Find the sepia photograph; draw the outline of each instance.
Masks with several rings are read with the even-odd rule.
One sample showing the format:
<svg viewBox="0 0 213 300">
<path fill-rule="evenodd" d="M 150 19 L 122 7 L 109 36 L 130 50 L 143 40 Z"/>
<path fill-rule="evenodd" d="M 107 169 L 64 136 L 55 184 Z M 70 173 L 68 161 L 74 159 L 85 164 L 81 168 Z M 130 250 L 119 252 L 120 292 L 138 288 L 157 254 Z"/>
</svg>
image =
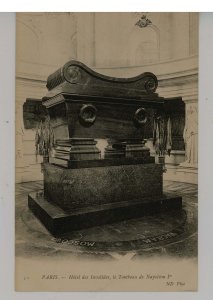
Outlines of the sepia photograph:
<svg viewBox="0 0 213 300">
<path fill-rule="evenodd" d="M 194 12 L 51 12 L 16 13 L 16 82 L 15 145 L 15 281 L 16 291 L 150 291 L 197 291 L 198 287 L 198 40 L 199 14 Z"/>
</svg>

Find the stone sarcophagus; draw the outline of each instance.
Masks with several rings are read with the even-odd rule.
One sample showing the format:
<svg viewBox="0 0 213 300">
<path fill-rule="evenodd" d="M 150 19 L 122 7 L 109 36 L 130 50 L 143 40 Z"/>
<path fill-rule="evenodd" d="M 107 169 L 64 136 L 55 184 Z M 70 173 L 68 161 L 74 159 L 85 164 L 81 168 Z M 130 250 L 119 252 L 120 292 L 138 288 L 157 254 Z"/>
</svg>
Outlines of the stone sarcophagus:
<svg viewBox="0 0 213 300">
<path fill-rule="evenodd" d="M 41 100 L 47 110 L 49 118 L 49 127 L 54 138 L 53 146 L 50 152 L 46 153 L 46 158 L 43 165 L 44 179 L 44 191 L 30 194 L 28 200 L 29 207 L 52 234 L 56 235 L 70 231 L 141 216 L 171 209 L 181 209 L 182 199 L 178 196 L 163 194 L 163 164 L 155 164 L 155 158 L 150 156 L 150 150 L 145 146 L 146 138 L 152 136 L 153 127 L 156 119 L 164 114 L 166 104 L 166 100 L 156 93 L 158 82 L 156 76 L 151 73 L 145 73 L 132 78 L 117 78 L 105 76 L 97 73 L 77 61 L 71 61 L 48 77 L 47 82 L 48 94 Z M 104 144 L 104 149 L 100 149 L 99 145 L 100 139 Z"/>
</svg>

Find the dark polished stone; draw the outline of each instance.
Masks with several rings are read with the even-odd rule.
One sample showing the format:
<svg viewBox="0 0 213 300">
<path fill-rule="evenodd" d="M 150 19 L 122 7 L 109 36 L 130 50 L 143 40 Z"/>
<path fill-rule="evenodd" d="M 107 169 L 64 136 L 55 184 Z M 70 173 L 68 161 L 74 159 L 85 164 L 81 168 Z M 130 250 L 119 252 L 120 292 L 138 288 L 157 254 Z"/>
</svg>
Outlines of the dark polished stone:
<svg viewBox="0 0 213 300">
<path fill-rule="evenodd" d="M 48 94 L 46 98 L 48 98 L 53 95 L 58 94 L 61 90 L 70 92 L 70 89 L 72 94 L 101 96 L 103 97 L 106 95 L 111 97 L 116 96 L 124 96 L 131 99 L 136 97 L 136 95 L 139 99 L 145 95 L 148 96 L 152 95 L 154 99 L 156 96 L 155 92 L 158 85 L 158 81 L 156 77 L 153 73 L 147 72 L 131 78 L 117 78 L 104 75 L 96 72 L 85 65 L 79 61 L 71 60 L 55 72 L 50 75 L 47 80 L 47 87 L 50 92 Z M 158 101 L 160 102 L 160 98 Z"/>
<path fill-rule="evenodd" d="M 122 157 L 118 158 L 118 157 L 111 159 L 112 158 L 108 159 L 107 158 L 103 159 L 85 160 L 74 160 L 72 161 L 68 159 L 61 160 L 54 157 L 50 157 L 50 163 L 52 164 L 71 169 L 76 169 L 87 168 L 100 167 L 113 166 L 126 165 L 147 164 L 151 163 L 151 164 L 155 163 L 155 158 L 150 156 L 145 156 L 147 157 Z"/>
<path fill-rule="evenodd" d="M 110 166 L 75 169 L 67 169 L 52 165 L 47 163 L 48 164 L 44 164 L 44 192 L 46 197 L 51 201 L 55 203 L 62 208 L 67 210 L 72 209 L 78 209 L 83 207 L 88 208 L 94 205 L 101 205 L 111 203 L 126 201 L 139 201 L 143 202 L 148 197 L 161 197 L 163 189 L 162 188 L 162 165 L 158 164 L 148 164 L 124 165 Z"/>
<path fill-rule="evenodd" d="M 94 259 L 99 260 L 112 261 L 121 259 L 126 255 L 131 255 L 131 260 L 135 260 L 138 262 L 146 258 L 160 257 L 164 259 L 165 257 L 182 258 L 193 258 L 197 257 L 197 186 L 192 184 L 182 183 L 178 182 L 164 181 L 164 192 L 174 193 L 183 197 L 183 208 L 179 210 L 173 210 L 133 219 L 125 220 L 113 223 L 74 231 L 65 234 L 61 237 L 54 238 L 37 218 L 34 217 L 32 212 L 27 206 L 28 198 L 28 194 L 43 189 L 43 182 L 29 182 L 16 185 L 16 253 L 17 257 L 47 259 L 53 262 L 58 258 L 60 260 L 65 258 L 69 260 L 75 259 L 88 260 Z M 182 232 L 177 234 L 176 229 L 180 227 L 184 228 Z M 171 232 L 176 234 L 170 234 Z"/>
<path fill-rule="evenodd" d="M 149 215 L 158 214 L 158 213 L 173 210 L 179 210 L 182 206 L 182 197 L 169 194 L 159 197 L 143 199 L 143 202 L 134 200 L 98 205 L 90 207 L 68 211 L 65 211 L 58 206 L 48 201 L 45 197 L 42 191 L 28 194 L 28 206 L 35 215 L 54 236 L 80 229 L 87 228 L 120 221 Z"/>
<path fill-rule="evenodd" d="M 68 161 L 75 161 L 92 160 L 96 160 L 100 158 L 100 152 L 101 152 L 96 146 L 97 142 L 93 139 L 85 138 L 78 138 L 73 139 L 70 139 L 56 140 L 55 147 L 54 146 L 55 153 L 54 157 L 60 160 L 60 159 Z"/>
<path fill-rule="evenodd" d="M 70 61 L 48 77 L 47 81 L 48 93 L 42 100 L 43 105 L 47 108 L 54 134 L 56 139 L 77 137 L 106 138 L 143 138 L 145 133 L 149 131 L 148 135 L 152 135 L 152 130 L 150 126 L 153 122 L 153 115 L 164 109 L 164 98 L 155 93 L 158 85 L 158 80 L 154 74 L 147 72 L 132 78 L 118 78 L 106 76 L 95 72 L 80 62 L 76 61 Z"/>
<path fill-rule="evenodd" d="M 150 152 L 144 145 L 144 138 L 153 136 L 153 123 L 156 118 L 165 118 L 165 98 L 159 96 L 156 92 L 158 82 L 155 75 L 147 72 L 132 78 L 119 78 L 104 76 L 93 71 L 83 64 L 77 61 L 71 61 L 49 76 L 47 82 L 48 94 L 43 99 L 43 104 L 47 109 L 56 144 L 53 151 L 55 158 L 48 163 L 43 163 L 44 181 L 44 194 L 29 195 L 29 207 L 34 213 L 53 234 L 134 218 L 167 210 L 181 208 L 182 200 L 180 196 L 164 197 L 163 192 L 163 165 L 151 163 Z M 99 139 L 110 139 L 111 143 L 105 148 L 105 159 L 101 160 L 100 152 L 94 140 Z"/>
</svg>

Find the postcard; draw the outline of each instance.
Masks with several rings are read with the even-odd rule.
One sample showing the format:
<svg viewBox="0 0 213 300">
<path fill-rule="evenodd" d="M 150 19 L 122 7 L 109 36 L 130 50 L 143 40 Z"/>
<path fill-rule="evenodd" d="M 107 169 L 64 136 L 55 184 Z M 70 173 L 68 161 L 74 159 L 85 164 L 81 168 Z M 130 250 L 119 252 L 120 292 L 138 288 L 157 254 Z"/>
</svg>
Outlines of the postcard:
<svg viewBox="0 0 213 300">
<path fill-rule="evenodd" d="M 77 13 L 70 12 L 58 13 L 27 12 L 16 14 L 16 158 L 15 275 L 16 291 L 151 291 L 197 291 L 198 285 L 198 94 L 198 36 L 199 14 L 171 12 L 157 13 L 138 12 L 118 13 L 95 12 Z"/>
</svg>

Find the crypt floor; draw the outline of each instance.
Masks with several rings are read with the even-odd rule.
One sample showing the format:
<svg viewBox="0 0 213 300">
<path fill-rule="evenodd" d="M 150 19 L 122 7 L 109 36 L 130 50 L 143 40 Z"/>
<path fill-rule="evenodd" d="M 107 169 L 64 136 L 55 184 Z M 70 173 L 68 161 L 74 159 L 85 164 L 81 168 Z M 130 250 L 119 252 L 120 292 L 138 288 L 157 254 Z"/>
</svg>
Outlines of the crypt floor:
<svg viewBox="0 0 213 300">
<path fill-rule="evenodd" d="M 107 260 L 115 259 L 119 256 L 124 254 L 131 253 L 131 258 L 134 259 L 153 256 L 180 257 L 182 258 L 197 257 L 197 185 L 168 181 L 164 181 L 164 191 L 177 193 L 183 197 L 183 209 L 175 212 L 163 213 L 153 216 L 149 216 L 96 227 L 72 232 L 56 239 L 44 227 L 34 216 L 27 206 L 27 197 L 30 192 L 42 189 L 43 181 L 16 184 L 16 256 L 21 257 L 45 257 L 45 256 L 77 258 L 83 259 L 94 258 Z"/>
</svg>

